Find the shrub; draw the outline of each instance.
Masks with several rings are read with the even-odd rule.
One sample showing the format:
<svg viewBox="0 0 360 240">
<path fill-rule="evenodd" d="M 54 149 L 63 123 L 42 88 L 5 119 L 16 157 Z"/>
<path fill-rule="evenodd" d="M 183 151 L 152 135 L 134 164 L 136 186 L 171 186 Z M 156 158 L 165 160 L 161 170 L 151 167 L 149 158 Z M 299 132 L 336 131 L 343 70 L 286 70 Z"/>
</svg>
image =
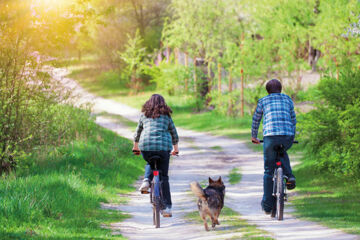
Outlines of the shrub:
<svg viewBox="0 0 360 240">
<path fill-rule="evenodd" d="M 360 151 L 358 145 L 360 141 L 360 125 L 359 121 L 360 117 L 360 70 L 353 70 L 346 68 L 342 72 L 338 81 L 334 78 L 329 76 L 322 78 L 318 86 L 318 91 L 321 99 L 317 101 L 317 108 L 309 113 L 305 115 L 303 123 L 300 126 L 301 133 L 307 144 L 307 148 L 311 154 L 314 154 L 318 159 L 316 166 L 319 170 L 325 170 L 335 174 L 343 174 L 351 176 L 360 176 Z"/>
<path fill-rule="evenodd" d="M 185 91 L 184 84 L 186 78 L 190 84 L 192 78 L 192 73 L 191 69 L 179 64 L 165 63 L 167 62 L 163 61 L 158 66 L 154 65 L 145 69 L 145 73 L 151 77 L 151 81 L 155 82 L 158 89 L 166 91 L 170 95 L 174 95 L 176 91 L 180 93 Z M 190 89 L 190 85 L 188 86 Z"/>
</svg>

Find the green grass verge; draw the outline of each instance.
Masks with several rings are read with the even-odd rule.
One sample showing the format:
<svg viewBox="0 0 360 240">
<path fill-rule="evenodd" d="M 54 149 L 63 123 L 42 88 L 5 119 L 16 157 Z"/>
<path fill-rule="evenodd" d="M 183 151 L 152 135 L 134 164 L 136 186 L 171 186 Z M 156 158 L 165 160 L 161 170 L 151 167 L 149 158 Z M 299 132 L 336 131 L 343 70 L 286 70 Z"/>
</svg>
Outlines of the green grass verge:
<svg viewBox="0 0 360 240">
<path fill-rule="evenodd" d="M 228 176 L 230 184 L 236 184 L 240 182 L 242 177 L 241 173 L 240 173 L 238 168 L 233 168 L 230 172 Z"/>
<path fill-rule="evenodd" d="M 266 239 L 273 239 L 269 233 L 265 231 L 258 229 L 255 225 L 249 224 L 246 220 L 242 219 L 238 213 L 227 207 L 224 207 L 221 212 L 219 219 L 220 225 L 216 226 L 215 231 L 219 234 L 225 234 L 230 233 L 234 235 L 230 239 L 250 239 L 254 240 L 259 239 L 265 240 Z M 186 218 L 192 221 L 203 225 L 203 222 L 197 211 L 186 214 Z M 211 229 L 211 224 L 208 223 Z"/>
<path fill-rule="evenodd" d="M 294 173 L 297 179 L 297 195 L 291 198 L 296 208 L 296 215 L 307 219 L 320 222 L 328 227 L 341 229 L 349 233 L 360 234 L 360 186 L 356 179 L 352 179 L 348 177 L 335 177 L 325 173 L 320 173 L 314 170 L 314 160 L 308 160 L 294 169 Z"/>
<path fill-rule="evenodd" d="M 102 225 L 120 221 L 128 216 L 118 211 L 104 210 L 100 209 L 100 202 L 114 202 L 125 201 L 119 197 L 118 193 L 126 193 L 135 189 L 131 185 L 143 171 L 144 162 L 137 159 L 130 152 L 131 142 L 113 133 L 94 124 L 93 136 L 86 139 L 78 140 L 64 146 L 39 151 L 26 159 L 31 164 L 28 169 L 19 170 L 16 177 L 12 176 L 1 180 L 0 191 L 0 239 L 124 239 L 120 236 L 111 236 L 111 230 L 103 228 Z"/>
</svg>

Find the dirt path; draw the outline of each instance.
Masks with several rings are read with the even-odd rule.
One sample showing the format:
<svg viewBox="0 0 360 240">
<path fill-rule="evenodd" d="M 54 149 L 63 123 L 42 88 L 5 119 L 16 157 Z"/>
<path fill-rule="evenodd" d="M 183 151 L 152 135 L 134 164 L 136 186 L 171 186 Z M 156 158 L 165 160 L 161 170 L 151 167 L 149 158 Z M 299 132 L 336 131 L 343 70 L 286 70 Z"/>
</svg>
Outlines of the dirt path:
<svg viewBox="0 0 360 240">
<path fill-rule="evenodd" d="M 173 203 L 173 218 L 162 218 L 161 229 L 155 229 L 152 224 L 152 211 L 149 202 L 148 195 L 142 195 L 137 192 L 131 193 L 128 205 L 122 206 L 109 204 L 103 206 L 107 208 L 116 209 L 129 213 L 132 217 L 122 222 L 111 224 L 115 234 L 120 233 L 130 239 L 154 239 L 155 235 L 157 239 L 218 239 L 241 238 L 241 234 L 235 232 L 224 231 L 226 227 L 220 225 L 215 231 L 205 232 L 202 224 L 192 222 L 183 217 L 188 213 L 196 210 L 195 197 L 189 193 L 189 183 L 195 180 L 200 182 L 206 180 L 210 176 L 214 177 L 221 176 L 225 178 L 226 192 L 225 205 L 238 212 L 249 222 L 270 233 L 270 236 L 276 239 L 360 239 L 359 236 L 347 234 L 340 231 L 324 227 L 316 223 L 297 219 L 291 215 L 292 207 L 286 204 L 284 221 L 276 221 L 263 214 L 260 207 L 260 203 L 262 192 L 263 161 L 261 153 L 255 153 L 246 146 L 244 142 L 223 137 L 217 137 L 206 134 L 178 128 L 180 139 L 180 148 L 181 156 L 172 159 L 169 176 Z M 72 80 L 65 78 L 66 70 L 60 69 L 54 69 L 53 74 L 54 78 L 62 81 L 64 85 L 75 90 L 76 94 L 80 95 L 79 102 L 91 101 L 94 105 L 94 113 L 104 112 L 119 115 L 136 122 L 139 117 L 139 111 L 117 102 L 93 96 L 85 91 Z M 134 130 L 109 118 L 100 116 L 95 120 L 98 124 L 116 132 L 124 137 L 132 138 Z M 235 167 L 241 168 L 242 181 L 235 185 L 230 185 L 226 176 Z"/>
</svg>

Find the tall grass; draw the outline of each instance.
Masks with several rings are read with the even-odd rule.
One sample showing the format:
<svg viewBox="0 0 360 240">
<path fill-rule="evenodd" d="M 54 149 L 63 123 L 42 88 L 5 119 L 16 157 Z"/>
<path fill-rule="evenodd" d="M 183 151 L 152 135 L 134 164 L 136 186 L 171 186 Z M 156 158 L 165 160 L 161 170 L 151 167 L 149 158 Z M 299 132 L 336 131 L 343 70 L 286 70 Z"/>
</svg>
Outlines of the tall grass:
<svg viewBox="0 0 360 240">
<path fill-rule="evenodd" d="M 102 228 L 102 224 L 123 220 L 127 216 L 117 211 L 100 210 L 100 202 L 119 201 L 118 193 L 125 193 L 134 189 L 130 186 L 143 171 L 144 162 L 134 158 L 130 152 L 131 142 L 93 124 L 93 135 L 67 144 L 63 146 L 45 150 L 41 149 L 30 156 L 26 160 L 33 163 L 26 169 L 22 169 L 17 175 L 2 180 L 0 186 L 0 239 L 121 239 L 121 237 L 112 236 L 109 230 Z"/>
</svg>

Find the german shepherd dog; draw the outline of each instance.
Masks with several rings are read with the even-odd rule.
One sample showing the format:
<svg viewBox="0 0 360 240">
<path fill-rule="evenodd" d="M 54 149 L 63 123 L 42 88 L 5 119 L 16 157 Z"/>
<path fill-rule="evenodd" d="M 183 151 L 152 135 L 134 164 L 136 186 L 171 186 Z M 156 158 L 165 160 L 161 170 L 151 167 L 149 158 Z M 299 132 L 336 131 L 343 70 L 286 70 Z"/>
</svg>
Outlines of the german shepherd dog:
<svg viewBox="0 0 360 240">
<path fill-rule="evenodd" d="M 206 232 L 210 230 L 207 223 L 207 216 L 209 216 L 211 220 L 213 230 L 215 226 L 220 224 L 218 220 L 221 210 L 224 206 L 225 186 L 220 177 L 215 181 L 209 177 L 209 185 L 203 190 L 198 182 L 192 182 L 190 185 L 192 192 L 199 198 L 197 203 L 199 211 L 200 217 L 203 219 Z"/>
</svg>

